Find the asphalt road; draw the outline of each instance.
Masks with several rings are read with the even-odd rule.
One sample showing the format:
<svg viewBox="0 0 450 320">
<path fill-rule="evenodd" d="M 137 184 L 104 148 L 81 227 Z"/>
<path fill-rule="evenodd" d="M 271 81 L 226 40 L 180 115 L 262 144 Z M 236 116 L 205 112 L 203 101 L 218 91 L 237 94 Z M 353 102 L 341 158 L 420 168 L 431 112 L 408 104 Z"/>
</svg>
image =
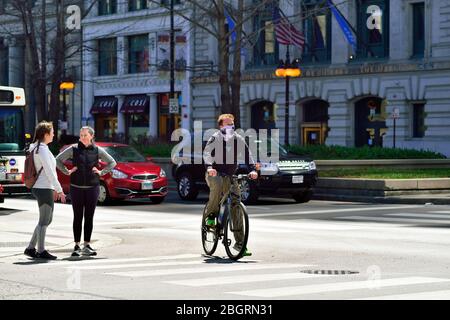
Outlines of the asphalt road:
<svg viewBox="0 0 450 320">
<path fill-rule="evenodd" d="M 147 201 L 122 202 L 111 206 L 97 208 L 94 225 L 93 246 L 99 251 L 96 258 L 70 258 L 72 246 L 72 211 L 70 205 L 56 204 L 54 219 L 47 232 L 47 248 L 58 256 L 58 260 L 50 262 L 29 259 L 22 254 L 37 222 L 37 204 L 32 199 L 7 199 L 0 210 L 0 299 L 221 299 L 240 300 L 255 299 L 450 299 L 450 210 L 449 206 L 393 205 L 316 201 L 299 205 L 288 199 L 275 199 L 263 198 L 258 205 L 248 207 L 250 218 L 250 238 L 248 246 L 254 254 L 237 262 L 229 261 L 221 244 L 214 257 L 203 256 L 200 235 L 200 213 L 207 199 L 204 194 L 195 202 L 181 202 L 174 194 L 159 206 Z"/>
</svg>

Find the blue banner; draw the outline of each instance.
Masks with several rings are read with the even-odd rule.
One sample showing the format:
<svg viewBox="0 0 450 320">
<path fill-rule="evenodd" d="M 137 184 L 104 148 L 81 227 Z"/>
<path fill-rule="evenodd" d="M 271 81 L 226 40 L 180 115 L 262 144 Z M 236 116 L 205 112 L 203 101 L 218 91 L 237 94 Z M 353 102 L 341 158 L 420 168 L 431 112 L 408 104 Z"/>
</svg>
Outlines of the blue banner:
<svg viewBox="0 0 450 320">
<path fill-rule="evenodd" d="M 354 36 L 350 26 L 346 20 L 344 18 L 339 11 L 335 6 L 331 0 L 328 0 L 328 4 L 330 9 L 333 13 L 345 36 L 347 40 L 351 45 L 354 53 L 356 52 L 357 48 L 356 40 Z"/>
</svg>

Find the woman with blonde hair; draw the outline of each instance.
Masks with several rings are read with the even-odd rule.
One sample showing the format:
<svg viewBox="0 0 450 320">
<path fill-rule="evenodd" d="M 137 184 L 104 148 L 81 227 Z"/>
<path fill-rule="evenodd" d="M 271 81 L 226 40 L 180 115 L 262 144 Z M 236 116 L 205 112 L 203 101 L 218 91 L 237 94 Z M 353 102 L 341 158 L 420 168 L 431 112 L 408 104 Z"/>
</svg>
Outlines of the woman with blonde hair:
<svg viewBox="0 0 450 320">
<path fill-rule="evenodd" d="M 29 149 L 30 152 L 34 152 L 33 156 L 34 164 L 38 173 L 38 177 L 31 190 L 32 195 L 37 199 L 39 208 L 39 222 L 35 229 L 31 240 L 28 247 L 25 249 L 24 254 L 30 257 L 52 260 L 58 258 L 50 253 L 45 249 L 45 239 L 46 231 L 52 220 L 54 207 L 54 201 L 61 200 L 62 203 L 65 203 L 65 195 L 61 186 L 58 180 L 56 169 L 56 162 L 55 158 L 49 149 L 48 144 L 52 142 L 54 137 L 54 130 L 51 122 L 42 121 L 35 128 L 34 140 Z M 37 243 L 38 248 L 35 247 Z"/>
<path fill-rule="evenodd" d="M 56 157 L 57 165 L 60 170 L 65 174 L 70 176 L 70 194 L 74 214 L 73 227 L 74 240 L 75 244 L 72 256 L 81 256 L 79 255 L 93 256 L 97 254 L 95 250 L 90 245 L 91 237 L 93 229 L 93 219 L 99 195 L 99 191 L 100 177 L 110 172 L 116 165 L 116 161 L 102 148 L 95 145 L 94 140 L 94 129 L 88 126 L 80 128 L 80 136 L 79 143 L 71 146 L 66 149 Z M 64 160 L 72 159 L 74 167 L 69 170 L 64 166 Z M 82 250 L 80 246 L 83 219 L 84 217 L 84 246 Z M 100 159 L 106 162 L 106 166 L 102 171 L 97 168 Z"/>
</svg>

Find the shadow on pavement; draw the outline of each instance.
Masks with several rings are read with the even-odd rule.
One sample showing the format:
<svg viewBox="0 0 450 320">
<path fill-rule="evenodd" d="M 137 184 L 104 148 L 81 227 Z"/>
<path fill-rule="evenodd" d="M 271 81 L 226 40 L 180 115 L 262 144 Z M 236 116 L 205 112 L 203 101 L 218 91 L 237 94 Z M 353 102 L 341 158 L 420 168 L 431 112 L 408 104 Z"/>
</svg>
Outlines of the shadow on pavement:
<svg viewBox="0 0 450 320">
<path fill-rule="evenodd" d="M 28 261 L 24 262 L 16 262 L 12 264 L 16 265 L 20 265 L 25 266 L 29 265 L 44 264 L 50 263 L 53 261 L 41 259 L 29 259 Z"/>
</svg>

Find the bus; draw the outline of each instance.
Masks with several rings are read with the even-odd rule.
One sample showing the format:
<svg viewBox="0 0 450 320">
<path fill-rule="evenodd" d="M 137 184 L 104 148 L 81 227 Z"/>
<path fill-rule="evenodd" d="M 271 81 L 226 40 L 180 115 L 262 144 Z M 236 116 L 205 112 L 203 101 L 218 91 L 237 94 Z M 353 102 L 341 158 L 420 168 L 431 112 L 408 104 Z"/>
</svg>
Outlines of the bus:
<svg viewBox="0 0 450 320">
<path fill-rule="evenodd" d="M 23 177 L 25 160 L 25 150 L 27 140 L 31 138 L 30 134 L 25 135 L 24 120 L 24 110 L 26 105 L 25 92 L 23 88 L 0 86 L 0 186 L 0 203 L 4 202 L 5 197 L 24 195 L 30 194 L 24 183 Z"/>
</svg>

